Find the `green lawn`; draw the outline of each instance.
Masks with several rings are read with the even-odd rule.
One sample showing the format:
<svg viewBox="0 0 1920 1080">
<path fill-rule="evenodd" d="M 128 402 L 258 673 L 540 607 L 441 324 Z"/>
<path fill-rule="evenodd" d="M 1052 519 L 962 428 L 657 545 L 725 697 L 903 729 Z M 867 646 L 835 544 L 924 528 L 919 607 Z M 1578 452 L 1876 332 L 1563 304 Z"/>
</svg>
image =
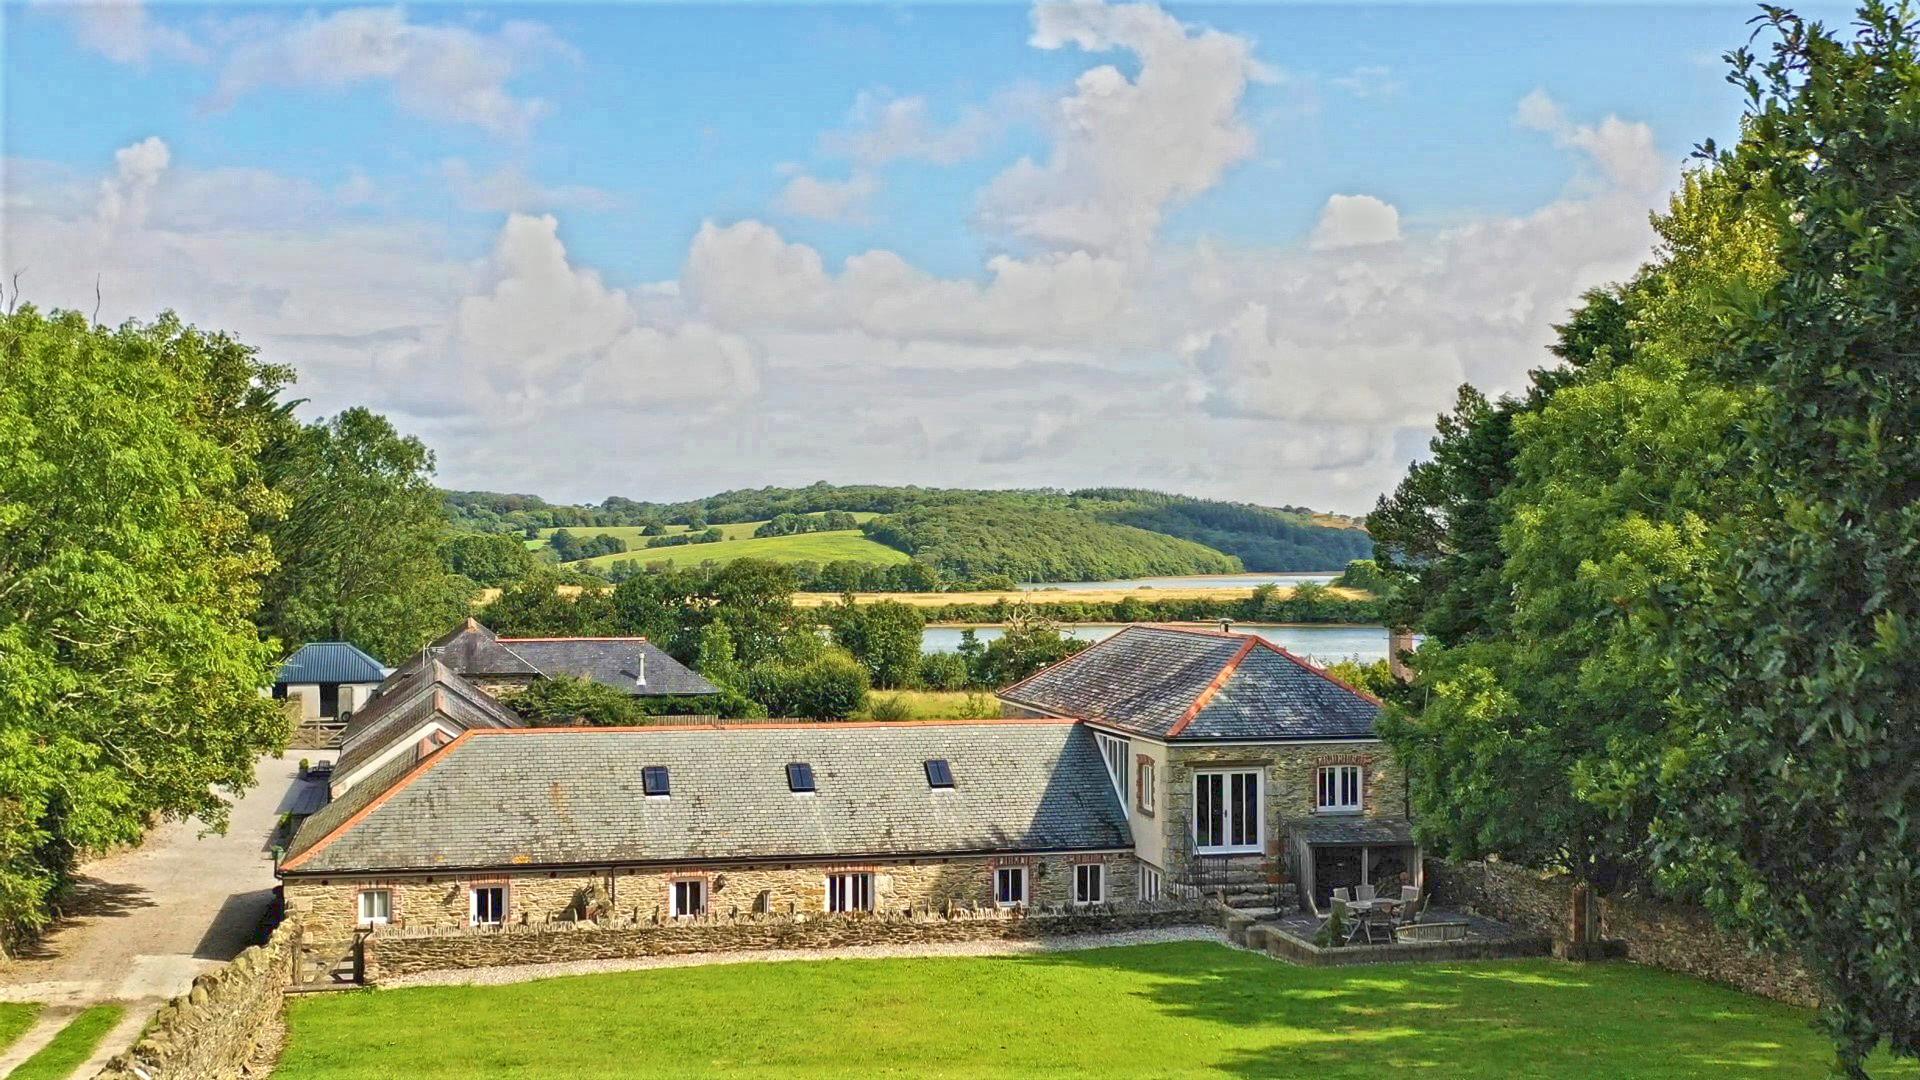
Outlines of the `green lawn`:
<svg viewBox="0 0 1920 1080">
<path fill-rule="evenodd" d="M 907 720 L 999 718 L 1001 714 L 999 701 L 995 695 L 987 692 L 908 690 L 888 690 L 876 689 L 870 693 L 867 706 L 860 715 L 860 719 L 873 719 L 876 705 L 897 702 L 908 711 Z"/>
<path fill-rule="evenodd" d="M 723 562 L 750 557 L 782 562 L 826 562 L 845 560 L 884 565 L 911 561 L 907 554 L 869 539 L 857 529 L 775 537 L 738 539 L 711 543 L 638 550 L 592 558 L 568 565 L 589 564 L 604 567 L 614 562 L 631 559 L 644 563 L 665 562 L 675 565 L 695 565 L 708 560 Z"/>
<path fill-rule="evenodd" d="M 42 1007 L 36 1003 L 16 1003 L 0 1002 L 0 1051 L 4 1051 L 32 1026 Z"/>
<path fill-rule="evenodd" d="M 10 1074 L 7 1080 L 66 1080 L 93 1052 L 105 1035 L 120 1021 L 124 1011 L 119 1005 L 99 1005 L 88 1008 L 77 1015 L 46 1044 Z"/>
<path fill-rule="evenodd" d="M 1345 1078 L 1684 1077 L 1812 1077 L 1821 1075 L 1831 1053 L 1802 1012 L 1680 976 L 1622 963 L 1577 966 L 1547 961 L 1315 970 L 1197 942 L 1011 957 L 829 961 L 711 966 L 556 979 L 499 987 L 366 991 L 289 1000 L 289 1044 L 276 1078 L 707 1075 L 988 1076 L 1083 1075 Z M 1920 1070 L 1881 1063 L 1875 1077 L 1915 1077 Z"/>
</svg>

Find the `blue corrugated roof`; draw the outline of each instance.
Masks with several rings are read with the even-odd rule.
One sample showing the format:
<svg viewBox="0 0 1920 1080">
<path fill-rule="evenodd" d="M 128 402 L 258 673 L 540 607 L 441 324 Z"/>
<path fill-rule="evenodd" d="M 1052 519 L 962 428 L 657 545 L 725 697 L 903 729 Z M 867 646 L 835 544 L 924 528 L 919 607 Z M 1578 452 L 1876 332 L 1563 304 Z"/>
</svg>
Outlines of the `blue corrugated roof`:
<svg viewBox="0 0 1920 1080">
<path fill-rule="evenodd" d="M 372 657 L 352 644 L 344 642 L 315 642 L 304 645 L 284 662 L 276 678 L 276 684 L 353 683 L 379 683 L 389 671 Z"/>
</svg>

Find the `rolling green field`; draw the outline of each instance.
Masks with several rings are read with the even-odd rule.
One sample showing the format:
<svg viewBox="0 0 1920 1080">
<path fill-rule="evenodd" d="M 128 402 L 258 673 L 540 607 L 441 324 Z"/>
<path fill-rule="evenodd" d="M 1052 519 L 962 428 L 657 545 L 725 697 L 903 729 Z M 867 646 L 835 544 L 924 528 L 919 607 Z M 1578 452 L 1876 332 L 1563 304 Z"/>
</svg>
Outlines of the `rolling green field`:
<svg viewBox="0 0 1920 1080">
<path fill-rule="evenodd" d="M 559 978 L 504 986 L 426 988 L 307 996 L 288 1001 L 288 1044 L 276 1078 L 687 1076 L 1217 1076 L 1379 1079 L 1406 1076 L 1465 1078 L 1781 1078 L 1822 1076 L 1832 1054 L 1807 1013 L 1696 980 L 1622 962 L 1574 965 L 1547 960 L 1307 969 L 1202 941 L 1015 956 L 746 963 Z M 1913 1063 L 1874 1062 L 1875 1077 L 1920 1077 Z"/>
<path fill-rule="evenodd" d="M 764 520 L 717 525 L 727 539 L 717 543 L 687 545 L 647 549 L 642 527 L 575 527 L 568 530 L 582 540 L 599 535 L 610 535 L 625 541 L 630 548 L 627 552 L 581 560 L 571 565 L 606 567 L 619 560 L 634 559 L 642 563 L 663 562 L 673 566 L 694 565 L 707 561 L 724 562 L 750 557 L 779 562 L 827 562 L 847 560 L 879 565 L 889 565 L 911 561 L 907 554 L 868 539 L 856 529 L 754 539 L 752 535 Z M 530 548 L 537 548 L 558 529 L 542 529 L 541 539 L 525 541 Z M 668 536 L 688 532 L 684 526 L 666 526 Z M 851 516 L 863 522 L 878 515 L 871 513 L 856 513 Z"/>
</svg>

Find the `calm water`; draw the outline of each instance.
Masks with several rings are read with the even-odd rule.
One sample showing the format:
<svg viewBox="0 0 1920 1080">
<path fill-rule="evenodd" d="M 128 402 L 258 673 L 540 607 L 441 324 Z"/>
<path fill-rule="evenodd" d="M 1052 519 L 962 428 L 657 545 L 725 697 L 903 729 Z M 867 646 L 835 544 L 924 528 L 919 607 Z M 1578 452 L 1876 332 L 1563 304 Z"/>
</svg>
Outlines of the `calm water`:
<svg viewBox="0 0 1920 1080">
<path fill-rule="evenodd" d="M 1355 658 L 1367 663 L 1387 658 L 1387 630 L 1380 626 L 1242 626 L 1235 628 L 1240 632 L 1255 634 L 1320 664 Z M 963 630 L 959 627 L 929 626 L 923 632 L 923 649 L 929 652 L 954 650 L 958 648 Z M 1074 637 L 1097 642 L 1117 632 L 1126 624 L 1087 624 L 1064 625 L 1064 630 Z M 1002 636 L 1002 627 L 976 627 L 976 635 L 983 643 Z"/>
<path fill-rule="evenodd" d="M 1178 588 L 1207 587 L 1252 589 L 1265 584 L 1274 584 L 1284 586 L 1310 582 L 1326 584 L 1339 574 L 1331 572 L 1257 573 L 1163 577 L 1153 577 L 1112 581 L 1033 583 L 1020 584 L 1019 588 L 1027 591 L 1048 589 L 1071 590 L 1098 590 L 1140 588 Z"/>
</svg>

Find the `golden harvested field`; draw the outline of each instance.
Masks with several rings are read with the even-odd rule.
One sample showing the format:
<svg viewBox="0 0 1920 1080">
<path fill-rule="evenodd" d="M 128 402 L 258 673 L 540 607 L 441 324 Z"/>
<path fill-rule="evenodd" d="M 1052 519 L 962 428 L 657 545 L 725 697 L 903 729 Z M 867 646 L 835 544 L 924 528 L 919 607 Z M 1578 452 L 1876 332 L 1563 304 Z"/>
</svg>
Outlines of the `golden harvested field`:
<svg viewBox="0 0 1920 1080">
<path fill-rule="evenodd" d="M 991 604 L 996 602 L 1045 604 L 1062 603 L 1111 603 L 1132 597 L 1143 601 L 1177 599 L 1207 599 L 1232 600 L 1249 598 L 1254 590 L 1246 587 L 1197 586 L 1193 587 L 1148 587 L 1101 589 L 1057 589 L 923 593 L 860 593 L 855 595 L 856 603 L 871 603 L 890 600 L 917 607 L 938 607 L 954 604 Z M 796 606 L 824 606 L 839 603 L 840 594 L 803 592 L 795 594 Z M 1345 588 L 1330 588 L 1329 592 L 1338 597 L 1352 599 L 1365 598 L 1367 593 Z M 1283 597 L 1291 594 L 1292 588 L 1282 586 L 1277 593 Z"/>
</svg>

